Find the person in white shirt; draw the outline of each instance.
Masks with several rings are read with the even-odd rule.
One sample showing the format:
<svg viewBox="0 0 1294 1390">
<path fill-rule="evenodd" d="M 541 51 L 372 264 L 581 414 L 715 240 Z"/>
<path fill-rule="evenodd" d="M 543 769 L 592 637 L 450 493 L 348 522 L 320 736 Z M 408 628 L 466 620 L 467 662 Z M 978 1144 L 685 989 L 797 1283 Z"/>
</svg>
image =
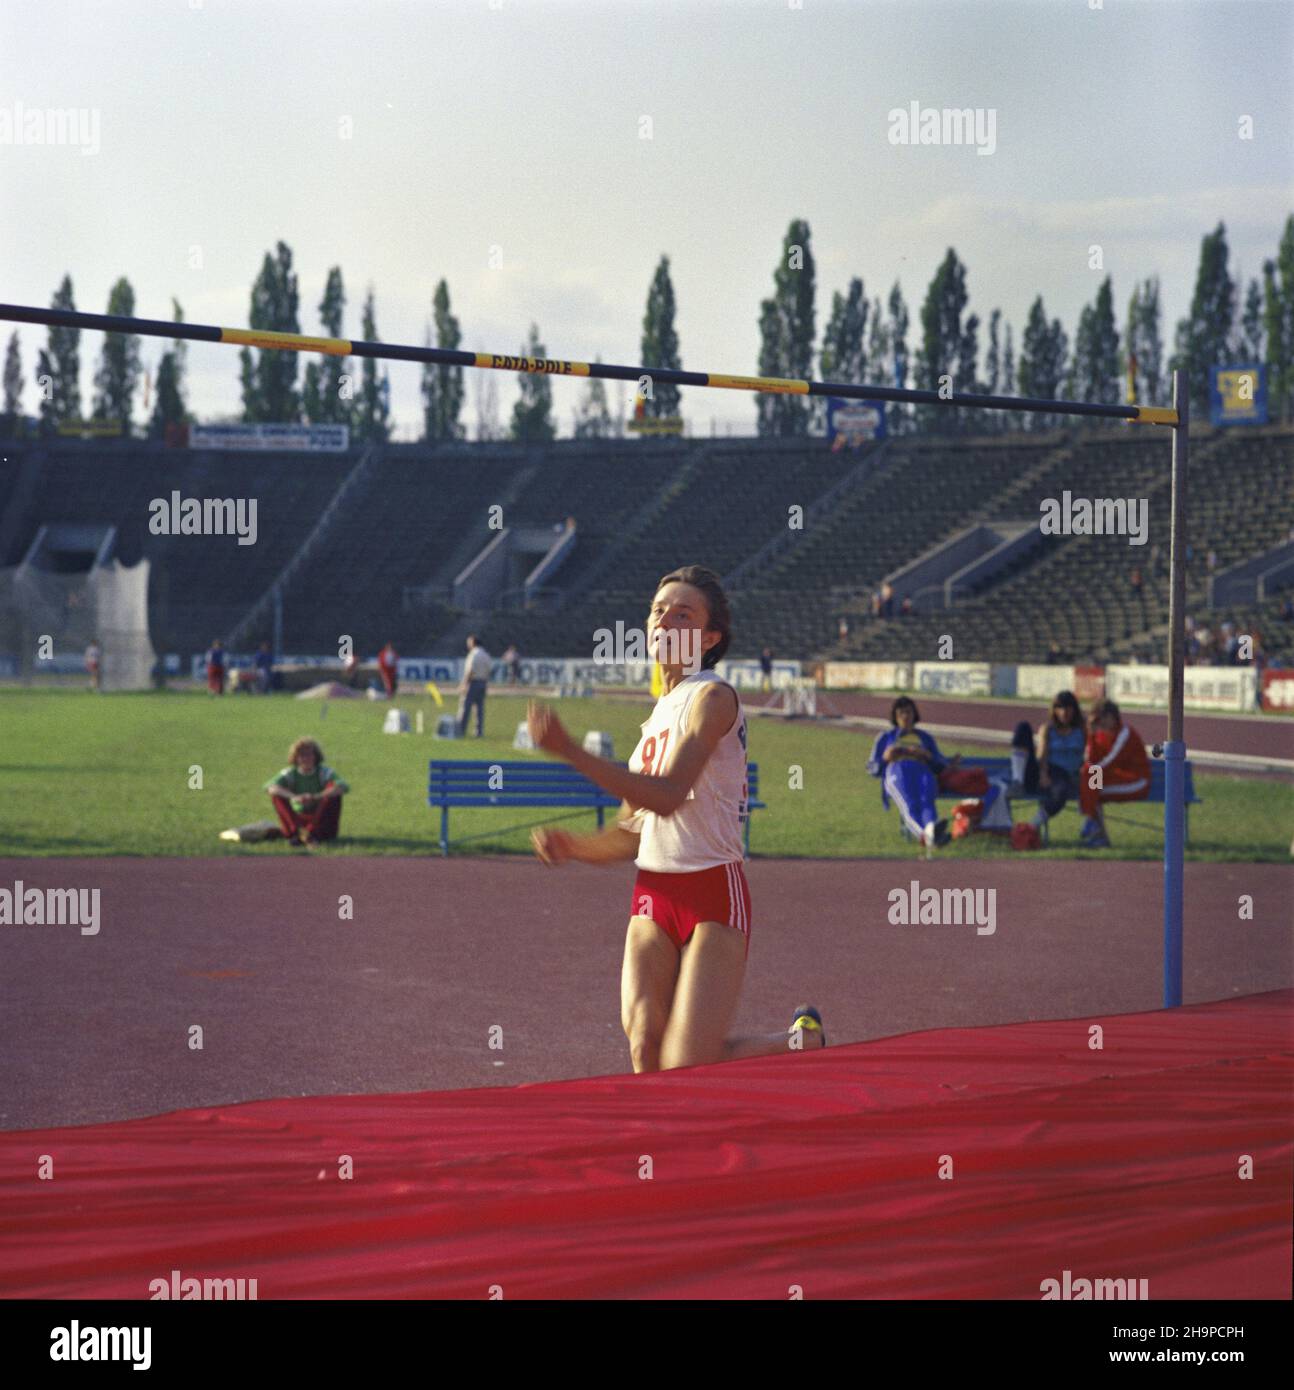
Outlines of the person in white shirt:
<svg viewBox="0 0 1294 1390">
<path fill-rule="evenodd" d="M 85 663 L 89 678 L 89 688 L 97 692 L 101 690 L 101 666 L 102 650 L 96 638 L 92 640 L 85 652 Z"/>
<path fill-rule="evenodd" d="M 527 719 L 533 742 L 623 801 L 613 828 L 578 836 L 557 827 L 532 832 L 536 854 L 548 866 L 634 859 L 637 865 L 621 980 L 621 1018 L 636 1073 L 824 1046 L 821 1016 L 809 1005 L 797 1008 L 789 1032 L 728 1038 L 744 978 L 752 914 L 743 865 L 742 824 L 747 813 L 746 724 L 736 691 L 713 670 L 730 644 L 731 613 L 718 576 L 702 566 L 685 566 L 661 578 L 653 598 L 647 623 L 647 650 L 661 667 L 663 692 L 646 722 L 628 768 L 584 751 L 567 732 L 551 707 L 531 701 Z"/>
<path fill-rule="evenodd" d="M 458 715 L 460 735 L 465 737 L 472 707 L 476 708 L 476 737 L 483 737 L 484 710 L 486 690 L 493 664 L 492 659 L 483 647 L 479 645 L 475 635 L 469 635 L 466 640 L 467 652 L 460 684 L 460 701 Z"/>
</svg>

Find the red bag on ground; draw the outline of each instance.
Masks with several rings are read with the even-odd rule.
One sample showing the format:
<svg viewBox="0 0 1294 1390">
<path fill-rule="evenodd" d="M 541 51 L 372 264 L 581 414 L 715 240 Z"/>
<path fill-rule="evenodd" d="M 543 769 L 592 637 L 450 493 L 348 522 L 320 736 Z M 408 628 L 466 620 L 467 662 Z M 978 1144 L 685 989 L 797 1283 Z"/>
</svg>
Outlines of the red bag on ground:
<svg viewBox="0 0 1294 1390">
<path fill-rule="evenodd" d="M 1014 825 L 1010 835 L 1011 848 L 1018 851 L 1031 850 L 1039 850 L 1041 846 L 1041 838 L 1037 827 L 1027 822 L 1019 822 Z"/>
<path fill-rule="evenodd" d="M 977 830 L 979 820 L 982 814 L 982 803 L 978 800 L 968 800 L 958 803 L 953 812 L 951 832 L 951 839 L 961 839 Z"/>
<path fill-rule="evenodd" d="M 941 791 L 969 797 L 981 797 L 989 791 L 989 783 L 987 773 L 983 768 L 946 767 L 938 776 L 938 785 Z"/>
</svg>

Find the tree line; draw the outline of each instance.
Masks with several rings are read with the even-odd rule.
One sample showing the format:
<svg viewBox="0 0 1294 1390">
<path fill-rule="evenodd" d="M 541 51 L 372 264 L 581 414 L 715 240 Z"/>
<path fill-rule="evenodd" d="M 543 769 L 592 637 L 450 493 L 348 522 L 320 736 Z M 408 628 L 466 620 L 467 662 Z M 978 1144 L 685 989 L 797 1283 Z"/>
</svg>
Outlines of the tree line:
<svg viewBox="0 0 1294 1390">
<path fill-rule="evenodd" d="M 1225 224 L 1203 238 L 1189 314 L 1176 324 L 1172 353 L 1165 355 L 1158 277 L 1134 283 L 1119 331 L 1111 276 L 1101 279 L 1092 302 L 1082 307 L 1072 342 L 1059 318 L 1049 319 L 1041 295 L 1035 296 L 1018 343 L 996 307 L 989 316 L 981 368 L 981 317 L 968 309 L 967 268 L 951 247 L 936 270 L 914 325 L 897 280 L 886 297 L 869 298 L 859 276 L 834 293 L 820 342 L 816 333 L 816 274 L 808 222 L 794 219 L 786 230 L 770 296 L 759 305 L 760 375 L 840 382 L 1119 403 L 1130 378 L 1140 404 L 1168 405 L 1172 370 L 1183 366 L 1190 372 L 1192 413 L 1207 412 L 1211 366 L 1266 363 L 1271 413 L 1288 422 L 1294 402 L 1294 218 L 1289 216 L 1275 254 L 1242 291 L 1229 272 Z M 357 375 L 348 357 L 308 357 L 302 374 L 299 353 L 243 348 L 238 359 L 243 422 L 345 424 L 361 442 L 385 442 L 391 434 L 389 377 L 375 359 L 363 358 Z M 134 434 L 133 407 L 143 374 L 138 335 L 107 333 L 95 373 L 90 418 Z M 42 428 L 81 421 L 80 330 L 51 327 L 35 368 Z M 248 323 L 253 329 L 300 333 L 300 294 L 291 249 L 281 241 L 265 256 L 251 291 Z M 650 282 L 642 325 L 640 364 L 646 368 L 682 369 L 669 258 L 662 255 Z M 427 364 L 422 369 L 423 438 L 431 443 L 466 439 L 464 368 Z M 191 420 L 185 391 L 186 343 L 177 338 L 159 360 L 145 433 L 155 438 Z M 822 398 L 762 393 L 754 398 L 760 435 L 807 436 L 822 428 Z M 508 436 L 538 443 L 556 438 L 550 377 L 522 372 Z M 573 437 L 598 439 L 623 433 L 623 409 L 612 416 L 603 380 L 591 377 L 574 412 Z M 426 332 L 427 345 L 458 350 L 463 336 L 443 278 L 433 292 Z M 346 295 L 341 268 L 330 269 L 317 311 L 325 335 L 345 339 Z M 900 434 L 949 427 L 949 417 L 936 406 L 887 405 L 889 431 Z M 952 427 L 970 431 L 1050 427 L 1054 417 L 965 411 Z M 4 413 L 21 414 L 23 390 L 20 336 L 11 334 L 3 367 Z M 477 439 L 501 438 L 494 381 L 476 382 Z M 680 389 L 655 383 L 641 405 L 647 418 L 677 417 Z M 107 314 L 133 316 L 136 296 L 123 277 L 110 290 Z M 380 342 L 372 287 L 361 305 L 360 339 Z M 53 308 L 75 309 L 72 279 L 66 275 L 50 301 Z M 520 356 L 546 357 L 538 327 L 532 323 Z M 1088 267 L 1099 271 L 1100 250 L 1091 247 Z M 172 319 L 183 322 L 183 309 L 173 300 Z"/>
</svg>

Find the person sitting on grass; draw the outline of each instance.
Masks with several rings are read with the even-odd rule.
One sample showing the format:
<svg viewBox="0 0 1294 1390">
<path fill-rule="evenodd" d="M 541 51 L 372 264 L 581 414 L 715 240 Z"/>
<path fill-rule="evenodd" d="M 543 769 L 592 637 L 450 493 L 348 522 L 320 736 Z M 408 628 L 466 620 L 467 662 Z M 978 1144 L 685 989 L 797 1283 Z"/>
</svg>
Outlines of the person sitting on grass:
<svg viewBox="0 0 1294 1390">
<path fill-rule="evenodd" d="M 1146 799 L 1151 784 L 1149 758 L 1142 739 L 1135 729 L 1123 722 L 1117 703 L 1108 699 L 1097 700 L 1091 710 L 1085 760 L 1079 775 L 1079 800 L 1085 819 L 1079 835 L 1088 848 L 1109 848 L 1110 843 L 1103 819 L 1102 803 L 1106 801 L 1130 801 Z M 1094 770 L 1100 768 L 1099 786 L 1093 786 Z"/>
<path fill-rule="evenodd" d="M 289 749 L 289 765 L 266 783 L 264 788 L 271 796 L 285 839 L 308 846 L 336 838 L 339 828 L 342 795 L 350 788 L 324 761 L 323 751 L 315 739 L 298 738 Z"/>
</svg>

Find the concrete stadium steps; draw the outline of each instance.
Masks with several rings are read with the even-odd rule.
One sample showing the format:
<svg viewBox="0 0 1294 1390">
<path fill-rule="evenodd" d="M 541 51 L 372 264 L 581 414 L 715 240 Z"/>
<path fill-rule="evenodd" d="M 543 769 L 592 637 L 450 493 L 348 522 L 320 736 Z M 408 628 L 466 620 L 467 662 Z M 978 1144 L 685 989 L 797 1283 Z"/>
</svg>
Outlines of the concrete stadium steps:
<svg viewBox="0 0 1294 1390">
<path fill-rule="evenodd" d="M 957 659 L 1025 662 L 1042 659 L 1053 639 L 1072 658 L 1102 660 L 1134 655 L 1143 660 L 1165 661 L 1167 648 L 1170 481 L 1166 434 L 1095 429 L 1078 435 L 1068 457 L 1057 457 L 1020 496 L 1021 504 L 1036 509 L 1045 497 L 1059 497 L 1065 488 L 1079 496 L 1147 498 L 1150 535 L 1146 546 L 1129 546 L 1125 537 L 1049 537 L 1039 557 L 952 609 L 883 621 L 866 620 L 866 600 L 845 605 L 842 611 L 858 614 L 849 642 L 833 644 L 830 655 L 869 660 L 936 659 L 939 637 L 952 635 Z M 1188 487 L 1189 537 L 1193 552 L 1188 569 L 1188 602 L 1195 613 L 1203 612 L 1207 550 L 1216 549 L 1219 567 L 1283 539 L 1294 520 L 1294 431 L 1275 429 L 1253 435 L 1205 428 L 1194 438 Z M 1286 650 L 1288 624 L 1279 623 L 1274 602 L 1266 615 L 1237 615 L 1242 632 L 1263 621 L 1269 654 Z M 1132 568 L 1140 568 L 1144 585 L 1139 593 L 1131 585 Z"/>
<path fill-rule="evenodd" d="M 696 561 L 730 574 L 786 530 L 790 505 L 811 509 L 859 461 L 858 454 L 833 454 L 820 439 L 562 441 L 548 445 L 385 446 L 371 473 L 345 496 L 321 553 L 307 556 L 284 594 L 285 647 L 329 652 L 345 631 L 365 650 L 390 637 L 404 652 L 435 652 L 469 620 L 493 652 L 513 641 L 525 654 L 577 655 L 591 649 L 597 628 L 643 624 L 651 588 L 668 567 Z M 1168 431 L 1086 428 L 999 435 L 900 437 L 889 441 L 874 470 L 817 514 L 793 543 L 743 571 L 734 592 L 734 656 L 753 656 L 766 644 L 785 657 L 849 656 L 885 660 L 933 656 L 938 635 L 952 633 L 957 657 L 1037 662 L 1056 639 L 1074 659 L 1106 653 L 1161 659 L 1167 611 Z M 281 573 L 360 457 L 171 450 L 141 441 L 14 441 L 0 479 L 10 565 L 47 521 L 116 525 L 122 561 L 151 558 L 150 607 L 158 649 L 193 653 L 241 619 Z M 1037 555 L 949 610 L 880 622 L 871 620 L 866 601 L 885 576 L 974 520 L 1037 515 L 1038 502 L 1067 488 L 1075 495 L 1149 498 L 1152 532 L 1146 547 L 1127 546 L 1125 537 L 1053 537 Z M 1215 430 L 1204 424 L 1192 432 L 1189 601 L 1198 619 L 1205 614 L 1206 552 L 1215 550 L 1218 569 L 1285 539 L 1294 523 L 1294 427 Z M 488 508 L 502 505 L 504 524 L 551 525 L 574 515 L 580 536 L 571 558 L 553 578 L 564 599 L 560 610 L 462 615 L 446 602 L 451 578 L 491 536 Z M 257 498 L 258 543 L 240 548 L 235 537 L 153 536 L 148 532 L 149 502 L 176 490 L 184 497 Z M 1233 615 L 1242 631 L 1261 630 L 1269 655 L 1294 661 L 1294 630 L 1273 601 Z M 404 588 L 426 587 L 423 601 L 403 607 Z M 850 638 L 837 641 L 839 616 L 849 616 Z M 1145 579 L 1139 595 L 1129 581 L 1134 565 Z"/>
<path fill-rule="evenodd" d="M 517 498 L 513 511 L 523 524 L 545 526 L 562 524 L 568 516 L 576 520 L 577 532 L 574 548 L 554 577 L 555 584 L 568 593 L 578 593 L 598 569 L 606 565 L 641 523 L 645 509 L 655 512 L 657 504 L 678 479 L 690 447 L 675 441 L 579 441 L 547 452 L 524 492 Z"/>
<path fill-rule="evenodd" d="M 1019 472 L 1037 462 L 1050 446 L 1023 436 L 1008 443 L 976 437 L 964 440 L 941 437 L 893 440 L 884 464 L 842 503 L 836 514 L 816 529 L 813 547 L 798 547 L 779 559 L 757 587 L 770 589 L 817 590 L 875 587 L 882 578 L 980 514 Z"/>
<path fill-rule="evenodd" d="M 615 563 L 616 587 L 643 592 L 644 599 L 661 574 L 678 565 L 702 562 L 721 574 L 736 567 L 750 551 L 789 525 L 792 505 L 806 509 L 835 483 L 853 461 L 818 444 L 792 443 L 791 447 L 768 450 L 733 442 L 699 445 L 699 457 L 686 482 L 662 507 L 650 532 L 627 536 L 618 550 Z"/>
<path fill-rule="evenodd" d="M 355 456 L 174 450 L 143 442 L 66 442 L 44 443 L 40 471 L 10 554 L 21 555 L 41 524 L 60 521 L 109 523 L 117 527 L 117 556 L 128 565 L 147 555 L 151 563 L 149 617 L 158 650 L 195 651 L 225 630 L 261 594 L 281 566 L 294 537 L 310 531 Z M 230 498 L 256 501 L 257 544 L 241 546 L 235 536 L 153 534 L 149 528 L 152 499 L 169 499 L 173 490 L 183 498 Z"/>
<path fill-rule="evenodd" d="M 284 643 L 302 650 L 331 650 L 342 631 L 376 647 L 388 636 L 407 651 L 439 640 L 456 626 L 459 615 L 445 603 L 424 602 L 406 611 L 403 602 L 404 589 L 427 586 L 449 590 L 455 575 L 495 536 L 490 508 L 499 506 L 503 526 L 557 524 L 574 515 L 579 531 L 574 558 L 557 575 L 562 582 L 599 555 L 638 504 L 661 487 L 660 471 L 676 463 L 667 453 L 605 440 L 572 448 L 508 445 L 389 448 L 338 524 L 336 544 L 303 567 L 284 599 Z"/>
<path fill-rule="evenodd" d="M 293 650 L 327 652 L 336 648 L 339 634 L 350 634 L 363 652 L 376 651 L 387 638 L 407 644 L 410 631 L 402 620 L 403 588 L 428 584 L 438 577 L 447 587 L 446 561 L 468 533 L 487 535 L 488 511 L 510 488 L 521 461 L 515 457 L 482 458 L 467 467 L 460 458 L 432 453 L 383 456 L 335 522 L 332 543 L 303 565 L 283 597 L 284 645 Z"/>
<path fill-rule="evenodd" d="M 1294 526 L 1294 431 L 1271 428 L 1245 429 L 1219 430 L 1191 459 L 1188 499 L 1188 536 L 1193 552 L 1188 574 L 1192 583 L 1205 583 L 1208 573 L 1206 561 L 1209 549 L 1216 551 L 1218 571 L 1288 539 Z"/>
</svg>

